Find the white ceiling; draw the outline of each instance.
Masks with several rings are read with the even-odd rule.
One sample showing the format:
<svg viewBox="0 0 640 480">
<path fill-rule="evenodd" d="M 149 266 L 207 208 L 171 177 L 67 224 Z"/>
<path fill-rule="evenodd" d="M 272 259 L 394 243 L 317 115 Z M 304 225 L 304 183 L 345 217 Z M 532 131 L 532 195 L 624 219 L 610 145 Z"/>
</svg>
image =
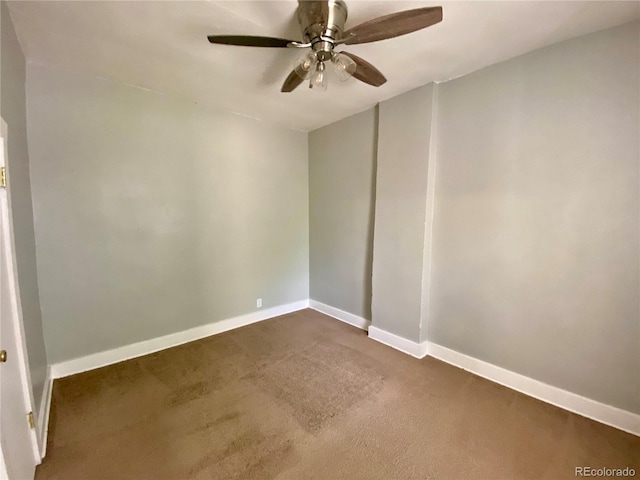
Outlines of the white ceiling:
<svg viewBox="0 0 640 480">
<path fill-rule="evenodd" d="M 311 130 L 371 107 L 378 102 L 432 81 L 444 81 L 547 45 L 640 18 L 640 2 L 590 1 L 381 1 L 347 0 L 349 10 L 348 27 L 387 13 L 424 6 L 443 5 L 444 21 L 423 31 L 376 43 L 350 46 L 345 48 L 374 64 L 387 76 L 388 82 L 378 89 L 352 79 L 344 83 L 333 81 L 326 93 L 312 92 L 303 85 L 291 94 L 280 94 L 280 86 L 302 51 L 295 49 L 271 49 L 210 45 L 205 37 L 209 34 L 248 34 L 300 39 L 299 28 L 295 20 L 296 1 L 227 1 L 9 1 L 10 13 L 27 60 L 46 63 L 181 97 L 218 108 L 269 121 L 300 130 Z"/>
</svg>

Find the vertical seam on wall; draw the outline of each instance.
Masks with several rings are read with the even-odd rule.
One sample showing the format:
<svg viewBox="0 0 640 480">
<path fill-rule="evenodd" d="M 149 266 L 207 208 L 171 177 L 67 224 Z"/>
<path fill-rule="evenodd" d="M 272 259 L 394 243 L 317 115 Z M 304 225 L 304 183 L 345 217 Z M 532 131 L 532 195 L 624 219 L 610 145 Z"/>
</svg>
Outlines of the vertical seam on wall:
<svg viewBox="0 0 640 480">
<path fill-rule="evenodd" d="M 429 139 L 429 154 L 427 176 L 427 187 L 425 221 L 423 264 L 422 287 L 421 310 L 419 333 L 419 342 L 427 341 L 427 335 L 429 316 L 431 285 L 431 271 L 433 251 L 433 227 L 435 212 L 435 193 L 437 162 L 437 129 L 438 107 L 438 84 L 434 82 L 432 92 L 430 136 Z"/>
<path fill-rule="evenodd" d="M 369 320 L 373 320 L 373 268 L 374 250 L 375 246 L 374 242 L 375 236 L 376 214 L 377 188 L 378 155 L 379 143 L 380 102 L 374 106 L 374 138 L 373 159 L 371 185 L 371 197 L 370 216 L 371 220 L 369 245 L 371 261 L 369 283 Z"/>
<path fill-rule="evenodd" d="M 48 368 L 49 362 L 49 352 L 47 347 L 44 309 L 42 307 L 41 282 L 39 272 L 41 271 L 40 264 L 40 259 L 38 255 L 39 245 L 40 241 L 37 232 L 38 227 L 36 224 L 36 205 L 34 197 L 33 180 L 31 169 L 32 164 L 31 159 L 30 145 L 32 144 L 30 133 L 30 107 L 31 97 L 28 93 L 31 76 L 31 66 L 39 64 L 31 60 L 25 59 L 25 112 L 27 153 L 29 174 L 29 182 L 31 189 L 31 205 L 33 222 L 36 280 L 36 286 L 38 290 L 38 306 L 40 314 L 40 321 L 42 329 L 43 341 L 45 357 L 45 364 Z"/>
<path fill-rule="evenodd" d="M 310 140 L 311 131 L 306 132 L 307 149 L 306 147 L 307 155 L 307 279 L 308 283 L 307 290 L 307 298 L 311 299 L 311 153 Z"/>
</svg>

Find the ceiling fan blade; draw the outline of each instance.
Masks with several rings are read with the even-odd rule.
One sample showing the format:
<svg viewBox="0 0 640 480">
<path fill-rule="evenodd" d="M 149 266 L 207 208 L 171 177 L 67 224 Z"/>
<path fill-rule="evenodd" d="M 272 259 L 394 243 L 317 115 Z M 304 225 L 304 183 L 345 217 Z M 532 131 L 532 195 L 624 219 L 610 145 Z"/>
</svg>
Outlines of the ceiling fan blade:
<svg viewBox="0 0 640 480">
<path fill-rule="evenodd" d="M 440 22 L 443 18 L 442 7 L 427 7 L 397 12 L 371 20 L 358 25 L 346 31 L 343 35 L 341 43 L 350 44 L 356 44 L 367 43 L 392 38 L 410 33 L 430 26 Z"/>
<path fill-rule="evenodd" d="M 295 44 L 299 43 L 292 40 L 270 37 L 237 35 L 209 35 L 208 38 L 209 42 L 215 44 L 220 44 L 241 46 L 262 47 L 286 48 L 290 46 L 290 44 Z"/>
<path fill-rule="evenodd" d="M 286 93 L 291 92 L 301 84 L 305 80 L 297 74 L 294 69 L 285 80 L 282 86 L 281 91 Z"/>
<path fill-rule="evenodd" d="M 376 87 L 383 85 L 387 80 L 383 74 L 375 67 L 365 60 L 351 53 L 345 51 L 339 52 L 345 55 L 352 59 L 356 64 L 356 70 L 353 77 L 363 82 Z"/>
</svg>

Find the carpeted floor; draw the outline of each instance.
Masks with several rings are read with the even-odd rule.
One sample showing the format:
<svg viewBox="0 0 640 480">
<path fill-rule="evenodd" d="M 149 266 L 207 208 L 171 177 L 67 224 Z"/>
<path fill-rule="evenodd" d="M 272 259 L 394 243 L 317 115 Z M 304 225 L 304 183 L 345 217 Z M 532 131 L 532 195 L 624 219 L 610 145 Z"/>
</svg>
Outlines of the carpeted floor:
<svg viewBox="0 0 640 480">
<path fill-rule="evenodd" d="M 47 455 L 35 479 L 293 479 L 574 478 L 575 466 L 618 468 L 633 467 L 640 476 L 640 439 L 533 399 L 433 359 L 417 360 L 367 338 L 366 333 L 311 310 L 304 310 L 151 355 L 55 381 Z"/>
</svg>

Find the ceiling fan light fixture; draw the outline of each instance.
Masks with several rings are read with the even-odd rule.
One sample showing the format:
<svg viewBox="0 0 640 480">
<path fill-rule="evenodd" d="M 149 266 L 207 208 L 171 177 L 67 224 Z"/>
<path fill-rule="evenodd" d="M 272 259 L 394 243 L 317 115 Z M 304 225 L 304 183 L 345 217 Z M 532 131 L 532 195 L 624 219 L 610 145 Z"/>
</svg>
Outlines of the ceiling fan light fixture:
<svg viewBox="0 0 640 480">
<path fill-rule="evenodd" d="M 316 91 L 327 91 L 327 75 L 325 63 L 319 60 L 315 62 L 310 78 L 309 88 Z"/>
<path fill-rule="evenodd" d="M 356 71 L 357 66 L 355 62 L 349 57 L 341 53 L 333 53 L 332 58 L 332 63 L 340 81 L 343 82 L 347 80 L 353 76 Z"/>
<path fill-rule="evenodd" d="M 274 37 L 247 35 L 211 35 L 207 37 L 210 43 L 248 47 L 293 48 L 311 48 L 312 52 L 298 59 L 282 86 L 280 91 L 288 94 L 308 79 L 310 89 L 321 91 L 327 90 L 327 73 L 325 63 L 330 61 L 340 80 L 345 81 L 352 76 L 359 81 L 378 88 L 387 81 L 383 74 L 370 63 L 356 55 L 345 51 L 338 53 L 334 52 L 335 46 L 370 43 L 402 36 L 432 26 L 443 20 L 442 6 L 424 7 L 392 13 L 372 19 L 348 29 L 344 29 L 348 12 L 345 0 L 298 0 L 296 17 L 302 31 L 303 40 L 299 41 Z"/>
<path fill-rule="evenodd" d="M 305 80 L 310 78 L 314 65 L 316 61 L 316 56 L 314 52 L 308 52 L 297 60 L 294 70 L 299 77 Z"/>
</svg>

